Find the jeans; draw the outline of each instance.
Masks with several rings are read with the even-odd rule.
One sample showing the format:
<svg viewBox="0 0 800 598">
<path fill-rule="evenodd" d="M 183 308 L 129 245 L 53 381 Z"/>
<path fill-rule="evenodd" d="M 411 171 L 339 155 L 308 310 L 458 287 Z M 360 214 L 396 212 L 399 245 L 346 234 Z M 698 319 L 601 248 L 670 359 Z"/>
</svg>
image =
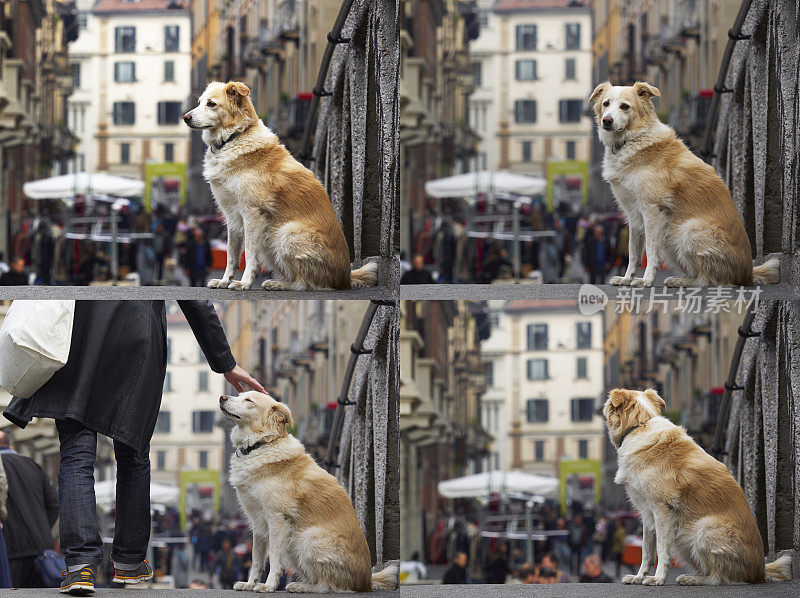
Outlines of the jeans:
<svg viewBox="0 0 800 598">
<path fill-rule="evenodd" d="M 56 420 L 56 426 L 59 433 L 61 461 L 58 479 L 60 511 L 60 531 L 61 547 L 67 566 L 82 564 L 100 565 L 102 561 L 102 540 L 97 523 L 94 472 L 98 434 L 74 420 Z M 145 559 L 150 535 L 150 467 L 149 452 L 139 455 L 128 445 L 114 441 L 114 449 L 117 467 L 115 531 L 111 556 L 114 562 L 120 564 L 139 564 Z"/>
</svg>

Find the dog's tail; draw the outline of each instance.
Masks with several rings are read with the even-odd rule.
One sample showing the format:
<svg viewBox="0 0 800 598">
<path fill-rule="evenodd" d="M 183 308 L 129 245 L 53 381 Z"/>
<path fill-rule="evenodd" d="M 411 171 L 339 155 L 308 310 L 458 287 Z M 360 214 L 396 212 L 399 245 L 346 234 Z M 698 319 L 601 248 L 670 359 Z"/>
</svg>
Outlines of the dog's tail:
<svg viewBox="0 0 800 598">
<path fill-rule="evenodd" d="M 371 581 L 373 590 L 393 590 L 397 588 L 399 584 L 398 566 L 393 564 L 384 568 L 382 571 L 372 574 Z"/>
<path fill-rule="evenodd" d="M 780 280 L 780 274 L 779 267 L 780 263 L 778 258 L 772 258 L 763 264 L 753 268 L 753 281 L 755 285 L 772 284 L 777 284 Z"/>
<path fill-rule="evenodd" d="M 765 576 L 767 581 L 788 581 L 792 579 L 791 562 L 791 556 L 787 554 L 777 559 L 771 563 L 765 565 Z"/>
<path fill-rule="evenodd" d="M 376 262 L 370 262 L 355 270 L 351 271 L 351 288 L 362 288 L 376 286 L 377 282 L 377 269 L 378 267 Z"/>
</svg>

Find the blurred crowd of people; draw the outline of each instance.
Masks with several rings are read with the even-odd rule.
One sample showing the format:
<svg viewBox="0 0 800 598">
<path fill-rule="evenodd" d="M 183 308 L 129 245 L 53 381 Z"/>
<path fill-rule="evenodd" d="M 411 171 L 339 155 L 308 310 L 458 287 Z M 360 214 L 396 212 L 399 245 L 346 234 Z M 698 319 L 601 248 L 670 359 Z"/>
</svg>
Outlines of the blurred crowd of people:
<svg viewBox="0 0 800 598">
<path fill-rule="evenodd" d="M 145 286 L 165 284 L 188 286 L 204 286 L 214 269 L 214 257 L 211 240 L 224 237 L 224 225 L 217 215 L 201 216 L 160 210 L 150 213 L 133 204 L 119 211 L 119 237 L 126 241 L 118 243 L 118 281 Z M 11 256 L 0 253 L 0 286 L 21 285 L 74 285 L 81 286 L 109 283 L 113 277 L 111 242 L 96 237 L 111 235 L 108 228 L 84 222 L 72 226 L 68 220 L 44 213 L 26 220 L 11 241 Z M 224 256 L 225 243 L 218 242 L 219 248 Z"/>
<path fill-rule="evenodd" d="M 628 228 L 618 213 L 606 214 L 583 212 L 574 214 L 567 210 L 559 212 L 548 211 L 537 203 L 523 217 L 526 222 L 525 230 L 540 234 L 536 241 L 524 240 L 520 242 L 520 279 L 535 279 L 546 284 L 558 282 L 604 284 L 611 275 L 624 272 L 628 262 Z M 468 238 L 466 224 L 445 216 L 436 219 L 437 224 L 426 228 L 415 236 L 412 256 L 400 256 L 405 269 L 400 284 L 461 283 L 487 283 L 514 279 L 513 256 L 513 241 L 500 241 L 489 238 Z"/>
</svg>

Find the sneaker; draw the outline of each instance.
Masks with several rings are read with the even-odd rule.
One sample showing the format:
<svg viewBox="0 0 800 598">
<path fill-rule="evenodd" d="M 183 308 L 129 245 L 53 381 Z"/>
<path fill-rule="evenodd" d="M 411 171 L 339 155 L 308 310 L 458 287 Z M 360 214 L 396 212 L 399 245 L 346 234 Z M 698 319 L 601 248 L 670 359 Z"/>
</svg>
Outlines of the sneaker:
<svg viewBox="0 0 800 598">
<path fill-rule="evenodd" d="M 62 593 L 66 593 L 79 596 L 94 594 L 95 589 L 96 567 L 91 566 L 72 572 L 66 570 L 61 573 L 66 578 L 61 584 L 59 590 Z"/>
<path fill-rule="evenodd" d="M 136 584 L 142 581 L 153 579 L 153 571 L 149 564 L 148 560 L 145 559 L 136 569 L 125 570 L 114 567 L 114 576 L 112 581 L 116 583 L 131 584 Z"/>
</svg>

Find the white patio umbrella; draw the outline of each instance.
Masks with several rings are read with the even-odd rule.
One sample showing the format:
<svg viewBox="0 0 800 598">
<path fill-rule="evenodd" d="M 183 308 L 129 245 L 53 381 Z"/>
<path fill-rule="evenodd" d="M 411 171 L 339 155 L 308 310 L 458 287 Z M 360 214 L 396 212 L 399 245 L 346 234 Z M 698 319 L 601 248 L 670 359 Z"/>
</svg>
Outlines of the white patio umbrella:
<svg viewBox="0 0 800 598">
<path fill-rule="evenodd" d="M 556 478 L 517 471 L 494 470 L 439 482 L 437 488 L 440 495 L 447 498 L 479 498 L 495 493 L 505 494 L 512 493 L 521 493 L 551 498 L 556 496 L 560 481 Z"/>
<path fill-rule="evenodd" d="M 117 197 L 130 197 L 141 195 L 144 189 L 144 181 L 102 173 L 79 172 L 28 182 L 23 185 L 23 191 L 26 196 L 32 199 L 58 199 L 83 194 L 99 194 Z"/>
<path fill-rule="evenodd" d="M 179 501 L 180 491 L 178 487 L 154 482 L 150 483 L 150 503 L 157 503 L 169 506 L 177 506 Z M 109 506 L 116 500 L 116 480 L 106 480 L 95 483 L 95 493 L 97 503 L 104 506 Z"/>
<path fill-rule="evenodd" d="M 425 185 L 425 192 L 430 196 L 436 198 L 447 198 L 462 197 L 471 198 L 480 193 L 506 193 L 524 196 L 532 196 L 544 193 L 547 187 L 547 183 L 545 179 L 501 171 L 478 171 L 427 181 Z"/>
</svg>

